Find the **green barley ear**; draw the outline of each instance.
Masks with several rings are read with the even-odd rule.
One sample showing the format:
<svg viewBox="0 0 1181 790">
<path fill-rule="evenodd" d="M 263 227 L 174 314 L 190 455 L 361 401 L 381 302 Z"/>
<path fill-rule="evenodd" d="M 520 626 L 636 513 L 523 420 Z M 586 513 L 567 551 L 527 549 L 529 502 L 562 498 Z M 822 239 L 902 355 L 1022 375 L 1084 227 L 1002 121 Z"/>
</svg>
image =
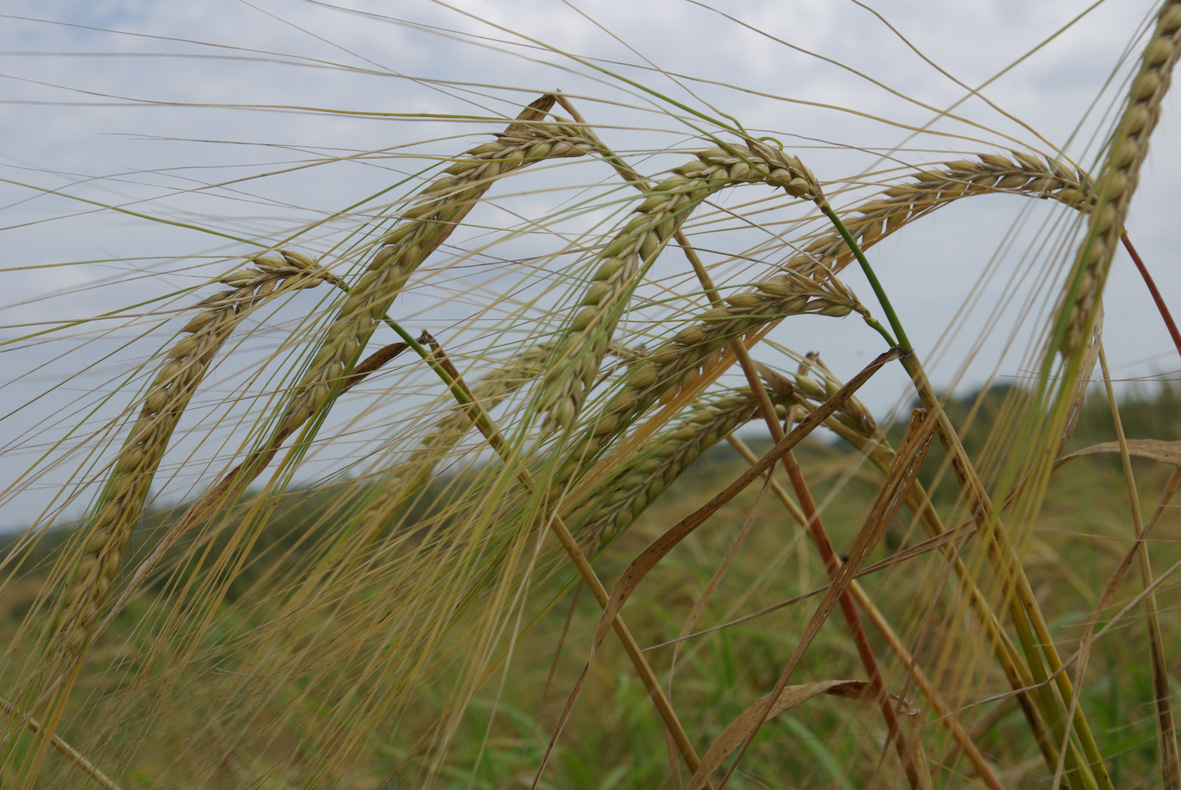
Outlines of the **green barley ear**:
<svg viewBox="0 0 1181 790">
<path fill-rule="evenodd" d="M 634 459 L 590 494 L 589 501 L 577 508 L 569 519 L 571 530 L 590 553 L 598 553 L 613 542 L 706 451 L 737 429 L 760 416 L 759 407 L 754 395 L 749 390 L 728 393 L 704 402 L 687 411 L 678 421 L 654 436 L 637 449 Z M 789 406 L 796 402 L 795 394 L 770 390 L 770 394 L 779 418 L 786 416 Z"/>
</svg>

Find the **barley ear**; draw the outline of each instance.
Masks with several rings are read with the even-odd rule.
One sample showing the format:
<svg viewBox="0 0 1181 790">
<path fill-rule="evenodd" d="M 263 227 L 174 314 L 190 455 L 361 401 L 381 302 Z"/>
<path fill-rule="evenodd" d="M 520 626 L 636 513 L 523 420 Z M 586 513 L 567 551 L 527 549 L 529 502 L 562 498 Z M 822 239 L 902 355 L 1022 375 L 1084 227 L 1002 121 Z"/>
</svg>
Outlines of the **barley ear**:
<svg viewBox="0 0 1181 790">
<path fill-rule="evenodd" d="M 1089 217 L 1087 233 L 1069 276 L 1063 299 L 1057 309 L 1051 349 L 1070 359 L 1082 353 L 1096 318 L 1105 282 L 1138 180 L 1140 168 L 1147 155 L 1150 137 L 1159 119 L 1162 100 L 1170 85 L 1172 71 L 1181 53 L 1181 1 L 1171 0 L 1163 4 L 1151 39 L 1142 54 L 1139 71 L 1132 82 L 1126 107 L 1107 149 L 1107 156 L 1098 179 L 1096 204 Z"/>
<path fill-rule="evenodd" d="M 360 280 L 350 287 L 324 337 L 282 413 L 268 445 L 275 446 L 328 404 L 342 381 L 347 378 L 375 328 L 411 275 L 451 234 L 498 178 L 530 164 L 547 159 L 584 156 L 596 147 L 578 128 L 540 122 L 556 98 L 548 93 L 531 104 L 495 140 L 473 148 L 445 169 L 444 174 L 420 192 L 416 201 L 402 212 L 400 224 L 382 238 Z"/>
<path fill-rule="evenodd" d="M 748 389 L 727 394 L 691 409 L 672 426 L 655 435 L 641 446 L 627 465 L 600 485 L 567 519 L 572 531 L 589 552 L 597 553 L 615 540 L 703 453 L 731 432 L 760 414 L 757 401 Z M 782 419 L 796 399 L 792 396 L 769 391 L 778 416 Z"/>
<path fill-rule="evenodd" d="M 1087 212 L 1095 202 L 1094 186 L 1085 172 L 1054 159 L 1042 159 L 1015 151 L 1009 156 L 994 153 L 979 154 L 975 160 L 958 160 L 930 166 L 905 182 L 892 185 L 865 203 L 841 212 L 849 233 L 864 251 L 910 223 L 952 202 L 976 195 L 1002 193 L 1018 194 L 1053 200 Z M 841 270 L 854 260 L 854 255 L 838 232 L 830 231 L 814 238 L 786 264 L 788 268 L 819 278 Z"/>
<path fill-rule="evenodd" d="M 147 392 L 130 435 L 118 455 L 98 503 L 86 521 L 87 539 L 79 564 L 62 599 L 55 629 L 56 654 L 75 659 L 84 652 L 118 572 L 131 534 L 143 511 L 151 484 L 175 428 L 215 356 L 244 317 L 289 281 L 291 288 L 309 288 L 334 278 L 301 255 L 285 253 L 283 258 L 263 255 L 252 260 L 254 267 L 237 271 L 219 280 L 231 287 L 198 303 L 199 310 L 181 330 L 183 337 L 168 350 Z"/>
<path fill-rule="evenodd" d="M 601 251 L 591 283 L 563 331 L 563 342 L 555 346 L 553 367 L 543 383 L 543 405 L 549 426 L 567 428 L 574 423 L 601 363 L 635 282 L 650 266 L 693 211 L 710 196 L 730 186 L 746 183 L 762 183 L 785 190 L 789 195 L 827 207 L 819 182 L 798 158 L 759 142 L 746 140 L 746 150 L 735 147 L 710 149 L 697 154 L 697 159 L 673 170 L 670 176 L 654 186 L 642 190 L 643 199 L 636 211 L 638 216 L 629 221 Z"/>
</svg>

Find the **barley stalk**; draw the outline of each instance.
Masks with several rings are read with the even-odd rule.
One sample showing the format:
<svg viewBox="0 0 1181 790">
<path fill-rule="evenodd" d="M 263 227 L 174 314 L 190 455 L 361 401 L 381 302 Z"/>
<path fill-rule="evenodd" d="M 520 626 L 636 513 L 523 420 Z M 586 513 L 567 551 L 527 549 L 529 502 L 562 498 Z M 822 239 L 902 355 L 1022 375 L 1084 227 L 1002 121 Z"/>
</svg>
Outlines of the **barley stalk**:
<svg viewBox="0 0 1181 790">
<path fill-rule="evenodd" d="M 1181 55 L 1181 2 L 1171 0 L 1162 6 L 1153 35 L 1143 52 L 1139 71 L 1132 83 L 1127 105 L 1108 148 L 1106 160 L 1099 176 L 1095 209 L 1091 212 L 1086 240 L 1078 252 L 1063 300 L 1057 311 L 1055 338 L 1057 349 L 1064 357 L 1071 357 L 1084 346 L 1094 320 L 1105 282 L 1138 180 L 1140 168 L 1147 155 L 1149 140 L 1159 118 L 1162 100 L 1170 85 L 1172 69 Z"/>
<path fill-rule="evenodd" d="M 1027 664 L 1042 702 L 1042 709 L 1055 735 L 1065 747 L 1063 754 L 1072 770 L 1077 767 L 1080 773 L 1074 781 L 1083 781 L 1082 776 L 1089 773 L 1085 780 L 1101 787 L 1113 787 L 1090 727 L 1081 708 L 1076 708 L 1071 721 L 1064 721 L 1054 689 L 1064 698 L 1069 698 L 1074 693 L 1068 675 L 1060 670 L 1063 663 L 1014 546 L 1000 514 L 934 392 L 918 357 L 913 354 L 901 359 L 923 405 L 936 419 L 935 429 L 986 546 L 990 560 L 1007 597 L 1006 604 L 1013 624 L 1027 657 Z M 1079 760 L 1070 742 L 1068 727 L 1072 727 L 1080 740 L 1085 760 Z"/>
<path fill-rule="evenodd" d="M 998 661 L 1022 708 L 1031 730 L 1050 768 L 1057 763 L 1058 753 L 1038 716 L 1038 699 L 1030 693 L 1034 681 L 979 585 L 952 543 L 943 543 L 939 547 L 963 586 L 967 599 L 997 654 Z M 895 463 L 895 450 L 861 403 L 851 403 L 849 409 L 837 411 L 824 425 L 863 452 L 883 471 Z M 811 412 L 841 384 L 815 355 L 810 355 L 801 369 L 789 379 L 764 368 L 759 371 L 776 392 L 794 388 L 804 415 Z M 922 485 L 917 481 L 908 494 L 907 503 L 929 535 L 936 538 L 950 534 Z M 808 374 L 809 369 L 822 373 L 823 384 Z"/>
<path fill-rule="evenodd" d="M 717 148 L 699 153 L 697 159 L 673 170 L 673 174 L 653 187 L 641 189 L 644 198 L 636 211 L 640 215 L 629 222 L 602 251 L 592 283 L 582 296 L 581 307 L 571 318 L 554 353 L 555 365 L 543 384 L 543 405 L 551 424 L 567 429 L 575 422 L 588 390 L 597 376 L 604 355 L 638 275 L 653 262 L 695 208 L 719 190 L 741 183 L 764 183 L 785 190 L 789 195 L 827 205 L 815 176 L 797 158 L 748 139 L 746 150 Z"/>
</svg>

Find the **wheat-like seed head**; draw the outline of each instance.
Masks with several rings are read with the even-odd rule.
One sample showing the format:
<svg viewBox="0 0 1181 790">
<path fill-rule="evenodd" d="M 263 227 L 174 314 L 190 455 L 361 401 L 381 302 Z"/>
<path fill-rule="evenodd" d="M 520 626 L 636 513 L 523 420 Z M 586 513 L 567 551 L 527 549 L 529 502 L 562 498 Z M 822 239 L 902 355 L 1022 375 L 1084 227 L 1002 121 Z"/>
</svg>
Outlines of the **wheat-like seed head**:
<svg viewBox="0 0 1181 790">
<path fill-rule="evenodd" d="M 201 502 L 220 504 L 224 494 L 242 489 L 282 442 L 329 401 L 333 388 L 345 386 L 345 376 L 407 276 L 447 237 L 498 176 L 544 158 L 582 156 L 596 145 L 575 127 L 538 123 L 554 99 L 545 95 L 493 142 L 478 146 L 448 168 L 448 174 L 425 189 L 416 203 L 403 214 L 404 222 L 384 238 L 360 283 L 350 289 L 303 253 L 284 251 L 282 259 L 266 256 L 255 259 L 257 269 L 237 272 L 222 280 L 235 289 L 211 297 L 198 306 L 205 308 L 183 329 L 188 335 L 169 352 L 169 362 L 162 368 L 144 401 L 144 409 L 130 442 L 121 455 L 96 518 L 82 564 L 64 598 L 58 639 L 67 655 L 82 652 L 118 568 L 134 522 L 138 518 L 167 440 L 214 353 L 226 341 L 241 312 L 269 296 L 281 281 L 290 277 L 297 288 L 330 282 L 347 291 L 343 304 L 302 381 L 297 385 L 266 444 L 250 454 L 249 468 L 239 467 Z M 186 525 L 206 509 L 200 507 L 188 513 Z"/>
<path fill-rule="evenodd" d="M 609 400 L 598 413 L 591 417 L 579 447 L 557 471 L 555 480 L 559 482 L 571 479 L 587 460 L 597 456 L 643 412 L 659 400 L 673 397 L 721 357 L 725 346 L 766 325 L 791 315 L 812 314 L 840 317 L 864 310 L 853 295 L 834 277 L 821 282 L 793 272 L 782 272 L 756 284 L 751 290 L 731 295 L 723 304 L 698 314 L 670 339 L 640 358 L 632 365 L 620 391 Z"/>
<path fill-rule="evenodd" d="M 421 192 L 418 200 L 402 213 L 402 222 L 382 239 L 365 273 L 349 290 L 316 353 L 284 411 L 269 444 L 274 444 L 290 434 L 321 409 L 353 364 L 392 301 L 414 271 L 447 238 L 497 179 L 529 164 L 547 159 L 583 156 L 594 148 L 596 144 L 575 126 L 536 123 L 515 124 L 493 141 L 472 149 L 445 170 L 445 174 Z"/>
<path fill-rule="evenodd" d="M 790 379 L 789 386 L 797 393 L 798 403 L 809 409 L 813 407 L 808 401 L 818 405 L 831 398 L 844 385 L 821 360 L 817 353 L 809 353 L 795 375 Z M 845 426 L 868 437 L 876 435 L 879 429 L 875 419 L 862 401 L 855 396 L 850 396 L 841 404 L 827 424 L 835 422 Z M 774 383 L 772 377 L 782 375 L 763 367 L 760 371 L 778 393 L 779 389 Z M 822 381 L 816 381 L 812 374 L 818 374 Z"/>
<path fill-rule="evenodd" d="M 240 270 L 219 280 L 230 288 L 197 303 L 201 310 L 180 330 L 184 336 L 167 353 L 146 394 L 129 438 L 119 453 L 96 511 L 88 519 L 88 538 L 80 562 L 62 599 L 56 627 L 57 654 L 72 658 L 82 653 L 120 567 L 130 535 L 141 514 L 154 476 L 172 434 L 213 359 L 245 315 L 272 296 L 281 285 L 291 288 L 311 288 L 335 278 L 301 254 L 284 252 L 282 258 L 263 256 L 253 259 L 254 267 Z"/>
<path fill-rule="evenodd" d="M 958 160 L 942 164 L 919 172 L 912 181 L 891 186 L 878 197 L 847 212 L 846 228 L 862 248 L 866 249 L 907 224 L 954 200 L 974 195 L 994 193 L 1013 193 L 1054 200 L 1087 211 L 1095 199 L 1092 183 L 1086 173 L 1048 158 L 1044 161 L 1028 153 L 1013 151 L 1011 158 L 998 154 L 978 154 L 978 160 Z M 855 258 L 839 233 L 833 231 L 816 238 L 785 264 L 789 268 L 817 277 L 840 271 Z"/>
<path fill-rule="evenodd" d="M 752 392 L 746 390 L 733 392 L 699 405 L 685 414 L 677 423 L 655 435 L 637 450 L 634 460 L 596 489 L 587 501 L 567 520 L 572 532 L 591 553 L 597 552 L 612 542 L 702 454 L 732 431 L 759 415 L 759 408 Z M 793 395 L 769 392 L 779 417 L 783 417 L 795 399 Z"/>
<path fill-rule="evenodd" d="M 1098 183 L 1095 209 L 1091 212 L 1087 237 L 1076 258 L 1065 297 L 1057 312 L 1057 322 L 1063 331 L 1063 340 L 1058 350 L 1065 358 L 1074 355 L 1085 343 L 1095 319 L 1105 280 L 1123 229 L 1131 199 L 1138 183 L 1139 170 L 1147 155 L 1149 140 L 1159 118 L 1162 99 L 1170 84 L 1172 70 L 1181 54 L 1181 2 L 1166 2 L 1158 16 L 1154 34 L 1143 52 L 1140 71 L 1132 82 L 1128 103 L 1110 146 Z"/>
<path fill-rule="evenodd" d="M 698 153 L 697 159 L 675 169 L 671 176 L 643 192 L 643 200 L 636 210 L 639 216 L 631 220 L 600 253 L 599 265 L 577 311 L 564 329 L 564 341 L 555 347 L 555 365 L 543 384 L 543 406 L 552 425 L 569 428 L 575 421 L 587 392 L 597 376 L 601 362 L 624 308 L 623 302 L 642 268 L 652 262 L 696 207 L 714 193 L 733 185 L 745 183 L 763 183 L 785 190 L 790 195 L 822 204 L 825 197 L 815 177 L 797 158 L 755 141 L 748 141 L 746 150 L 717 148 Z"/>
</svg>

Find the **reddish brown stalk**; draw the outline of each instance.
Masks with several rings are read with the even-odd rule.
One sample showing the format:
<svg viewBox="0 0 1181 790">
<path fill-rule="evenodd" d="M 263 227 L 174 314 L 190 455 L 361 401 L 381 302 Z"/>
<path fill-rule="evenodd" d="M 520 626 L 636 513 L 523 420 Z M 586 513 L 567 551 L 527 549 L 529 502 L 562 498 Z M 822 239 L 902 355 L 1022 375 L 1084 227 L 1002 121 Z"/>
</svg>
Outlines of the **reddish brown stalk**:
<svg viewBox="0 0 1181 790">
<path fill-rule="evenodd" d="M 749 467 L 733 482 L 704 505 L 669 529 L 642 551 L 621 574 L 608 600 L 603 605 L 604 611 L 593 639 L 587 661 L 568 699 L 551 743 L 551 749 L 567 720 L 588 676 L 594 658 L 625 603 L 643 578 L 674 548 L 754 481 L 774 467 L 780 458 L 836 412 L 879 369 L 900 356 L 895 348 L 880 355 L 804 419 L 796 428 L 757 462 Z M 709 771 L 700 771 L 701 760 L 695 760 L 698 765 L 694 769 L 696 787 L 708 786 Z M 650 694 L 667 702 L 662 689 L 658 687 Z M 585 562 L 579 551 L 577 562 Z"/>
<path fill-rule="evenodd" d="M 915 753 L 904 734 L 884 684 L 878 665 L 851 597 L 846 590 L 839 598 L 841 610 L 868 677 L 870 688 L 878 701 L 892 741 L 897 749 L 912 787 L 925 787 L 924 776 L 915 764 Z M 808 534 L 820 553 L 830 580 L 835 583 L 841 568 L 800 468 L 791 451 L 781 459 L 805 515 Z M 754 363 L 744 345 L 737 341 L 729 344 L 741 366 L 774 441 L 779 444 L 786 435 L 776 416 L 774 408 L 761 382 Z M 712 304 L 720 305 L 716 288 L 703 265 L 683 233 L 678 232 L 677 238 L 703 286 Z M 727 774 L 727 778 L 741 759 L 754 735 L 769 715 L 773 704 L 786 685 L 786 672 L 770 696 L 758 724 L 744 741 Z"/>
<path fill-rule="evenodd" d="M 916 754 L 905 737 L 895 709 L 887 692 L 879 667 L 851 595 L 846 591 L 839 596 L 838 603 L 859 657 L 866 671 L 869 684 L 875 695 L 895 747 L 903 764 L 911 787 L 930 787 L 916 764 Z M 816 504 L 800 468 L 792 453 L 788 453 L 781 459 L 806 520 L 808 535 L 816 547 L 830 579 L 835 582 L 841 570 L 841 564 L 828 537 Z M 778 443 L 782 437 L 782 428 L 774 421 L 773 435 Z M 785 686 L 789 676 L 785 673 L 780 679 L 780 685 Z M 778 685 L 769 698 L 776 699 L 780 690 Z"/>
<path fill-rule="evenodd" d="M 1168 330 L 1178 352 L 1181 356 L 1181 334 L 1164 300 L 1146 266 L 1125 231 L 1121 236 L 1121 240 L 1141 275 Z"/>
</svg>

